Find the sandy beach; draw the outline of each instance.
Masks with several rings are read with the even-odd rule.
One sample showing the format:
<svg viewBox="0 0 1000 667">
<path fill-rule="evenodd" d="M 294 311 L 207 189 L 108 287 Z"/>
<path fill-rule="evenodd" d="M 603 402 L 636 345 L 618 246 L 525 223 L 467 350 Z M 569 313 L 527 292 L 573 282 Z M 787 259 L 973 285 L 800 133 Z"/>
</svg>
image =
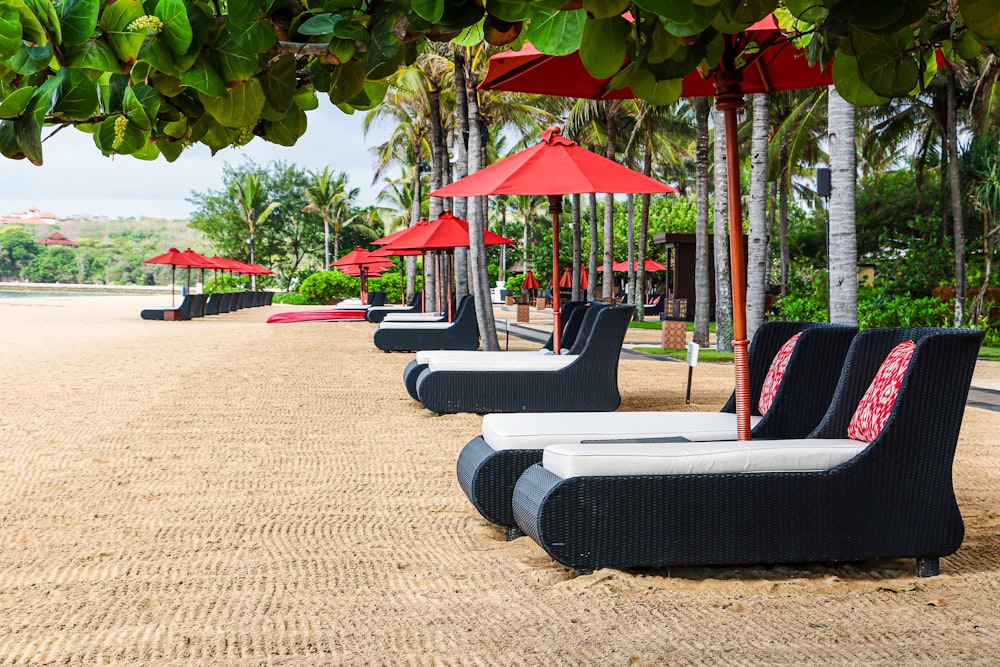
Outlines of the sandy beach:
<svg viewBox="0 0 1000 667">
<path fill-rule="evenodd" d="M 454 479 L 457 453 L 481 429 L 479 415 L 434 416 L 409 399 L 400 379 L 410 354 L 383 354 L 372 345 L 373 324 L 361 322 L 264 324 L 269 315 L 296 307 L 275 305 L 186 322 L 140 321 L 140 308 L 165 304 L 156 295 L 0 298 L 0 665 L 685 665 L 690 664 L 995 665 L 1000 659 L 1000 412 L 968 407 L 955 464 L 955 486 L 967 529 L 963 547 L 942 562 L 941 576 L 917 580 L 911 559 L 857 564 L 621 571 L 605 569 L 583 576 L 552 561 L 527 537 L 509 543 L 474 511 Z M 732 366 L 701 364 L 696 369 L 691 406 L 684 405 L 685 364 L 625 357 L 621 363 L 622 409 L 718 410 L 732 389 Z M 1000 387 L 1000 362 L 979 362 L 974 386 Z M 657 340 L 657 331 L 630 332 L 630 341 Z M 538 346 L 511 336 L 511 350 Z"/>
</svg>

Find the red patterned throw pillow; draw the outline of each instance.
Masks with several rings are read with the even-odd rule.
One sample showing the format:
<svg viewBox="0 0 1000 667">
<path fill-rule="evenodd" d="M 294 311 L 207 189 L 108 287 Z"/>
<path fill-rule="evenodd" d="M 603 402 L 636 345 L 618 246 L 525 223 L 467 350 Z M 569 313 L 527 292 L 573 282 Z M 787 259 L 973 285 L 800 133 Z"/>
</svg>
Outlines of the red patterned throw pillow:
<svg viewBox="0 0 1000 667">
<path fill-rule="evenodd" d="M 758 402 L 758 409 L 761 415 L 766 414 L 773 402 L 785 372 L 789 360 L 801 333 L 801 331 L 787 340 L 781 347 L 773 359 L 769 368 L 762 387 L 761 395 Z"/>
<path fill-rule="evenodd" d="M 875 439 L 884 426 L 894 405 L 895 400 L 915 347 L 914 341 L 908 340 L 897 346 L 887 355 L 861 400 L 848 427 L 848 438 L 868 442 Z"/>
</svg>

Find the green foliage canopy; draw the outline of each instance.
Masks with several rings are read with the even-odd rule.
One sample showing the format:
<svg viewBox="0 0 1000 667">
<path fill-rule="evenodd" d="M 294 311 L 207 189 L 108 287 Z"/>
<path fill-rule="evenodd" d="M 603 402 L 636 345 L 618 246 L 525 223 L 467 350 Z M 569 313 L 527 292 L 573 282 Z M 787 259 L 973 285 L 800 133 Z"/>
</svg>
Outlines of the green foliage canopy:
<svg viewBox="0 0 1000 667">
<path fill-rule="evenodd" d="M 415 61 L 425 38 L 469 45 L 528 39 L 544 53 L 567 54 L 577 50 L 596 76 L 616 72 L 626 56 L 630 64 L 615 75 L 609 87 L 630 86 L 642 97 L 659 104 L 671 103 L 680 93 L 680 79 L 697 67 L 706 74 L 718 66 L 731 35 L 776 11 L 783 26 L 798 33 L 810 60 L 824 62 L 836 57 L 833 75 L 841 93 L 854 104 L 873 104 L 918 89 L 934 71 L 934 49 L 940 46 L 948 59 L 973 58 L 1000 39 L 1000 20 L 994 0 L 957 0 L 957 12 L 947 0 L 903 0 L 869 3 L 823 0 L 641 0 L 637 2 L 540 0 L 232 0 L 222 3 L 199 0 L 0 0 L 0 155 L 43 163 L 41 130 L 47 125 L 72 125 L 91 134 L 98 149 L 107 155 L 126 154 L 142 159 L 176 159 L 187 146 L 201 142 L 215 151 L 256 138 L 292 146 L 306 130 L 306 111 L 316 108 L 321 93 L 347 113 L 376 106 L 386 93 L 385 77 Z M 735 58 L 743 61 L 757 45 L 749 44 Z M 620 17 L 627 9 L 631 24 Z"/>
</svg>

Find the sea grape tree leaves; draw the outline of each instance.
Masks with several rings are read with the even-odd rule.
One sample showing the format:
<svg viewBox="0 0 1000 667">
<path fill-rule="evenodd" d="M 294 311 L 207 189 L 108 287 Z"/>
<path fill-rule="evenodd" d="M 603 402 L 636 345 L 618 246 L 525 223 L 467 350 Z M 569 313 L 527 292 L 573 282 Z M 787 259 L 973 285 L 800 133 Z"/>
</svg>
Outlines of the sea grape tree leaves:
<svg viewBox="0 0 1000 667">
<path fill-rule="evenodd" d="M 108 44 L 121 64 L 127 69 L 134 65 L 145 38 L 145 31 L 129 30 L 128 26 L 144 14 L 142 4 L 137 0 L 118 0 L 105 6 L 100 18 L 100 27 Z"/>
<path fill-rule="evenodd" d="M 1000 11 L 995 0 L 958 0 L 958 6 L 963 20 L 970 30 L 986 40 L 1000 40 Z"/>
<path fill-rule="evenodd" d="M 628 21 L 618 16 L 605 19 L 585 19 L 580 46 L 581 59 L 586 68 L 595 78 L 602 79 L 613 76 L 622 66 L 625 59 L 626 37 L 629 27 Z"/>
<path fill-rule="evenodd" d="M 61 31 L 62 38 L 61 42 L 64 46 L 71 47 L 82 45 L 90 39 L 97 27 L 100 4 L 99 0 L 66 0 L 59 4 L 57 9 Z"/>
<path fill-rule="evenodd" d="M 919 67 L 910 51 L 914 47 L 912 29 L 906 28 L 892 35 L 878 36 L 861 31 L 855 31 L 851 37 L 851 43 L 858 61 L 858 74 L 876 95 L 890 98 L 906 95 L 916 87 L 919 81 Z"/>
<path fill-rule="evenodd" d="M 526 30 L 526 39 L 542 52 L 554 55 L 568 55 L 580 48 L 586 15 L 583 10 L 561 11 L 538 8 L 535 12 L 531 21 Z"/>
<path fill-rule="evenodd" d="M 232 128 L 242 128 L 255 123 L 260 116 L 265 102 L 265 96 L 259 79 L 249 79 L 245 84 L 228 91 L 225 95 L 217 97 L 200 94 L 199 98 L 205 106 L 205 110 L 221 125 Z"/>
</svg>

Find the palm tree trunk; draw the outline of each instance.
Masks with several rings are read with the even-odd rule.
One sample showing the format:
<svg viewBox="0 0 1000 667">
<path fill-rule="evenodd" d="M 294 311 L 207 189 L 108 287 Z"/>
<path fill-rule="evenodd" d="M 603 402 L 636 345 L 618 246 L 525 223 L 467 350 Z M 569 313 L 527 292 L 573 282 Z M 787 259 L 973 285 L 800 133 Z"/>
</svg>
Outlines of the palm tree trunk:
<svg viewBox="0 0 1000 667">
<path fill-rule="evenodd" d="M 790 159 L 788 147 L 782 144 L 779 154 L 779 243 L 781 284 L 780 289 L 781 296 L 787 296 L 790 271 L 789 216 L 790 180 Z"/>
<path fill-rule="evenodd" d="M 431 191 L 439 189 L 443 184 L 444 163 L 447 158 L 447 152 L 444 143 L 444 135 L 442 124 L 440 102 L 440 91 L 436 86 L 432 86 L 429 92 L 429 102 L 430 140 L 432 156 L 431 175 Z M 429 200 L 429 218 L 433 220 L 440 216 L 444 208 L 442 198 L 434 197 Z"/>
<path fill-rule="evenodd" d="M 487 269 L 487 257 L 483 234 L 485 223 L 479 197 L 470 197 L 468 204 L 470 241 L 469 254 L 469 264 L 472 279 L 471 292 L 474 296 L 482 349 L 492 351 L 499 351 L 499 345 L 496 333 Z M 468 151 L 470 173 L 474 173 L 481 168 L 481 140 L 479 108 L 475 77 L 467 75 L 466 90 L 469 115 L 469 125 L 474 131 L 470 132 Z"/>
<path fill-rule="evenodd" d="M 829 149 L 831 172 L 831 191 L 829 211 L 829 280 L 830 322 L 857 326 L 857 252 L 855 222 L 856 167 L 855 116 L 854 106 L 843 100 L 834 87 L 830 86 L 828 96 Z"/>
<path fill-rule="evenodd" d="M 627 248 L 626 257 L 628 264 L 626 283 L 626 290 L 629 301 L 632 305 L 636 304 L 635 280 L 636 276 L 634 263 L 636 254 L 635 249 L 635 217 L 634 194 L 628 194 L 626 198 L 627 238 Z"/>
<path fill-rule="evenodd" d="M 645 266 L 648 236 L 648 231 L 651 195 L 647 193 L 641 196 L 640 222 L 637 252 L 636 288 L 637 300 L 637 319 L 641 321 L 644 319 L 644 307 L 646 291 L 646 273 Z M 652 176 L 652 147 L 647 136 L 644 155 L 643 173 L 648 176 Z"/>
<path fill-rule="evenodd" d="M 324 213 L 323 217 L 324 229 L 324 241 L 325 257 L 324 270 L 329 270 L 331 262 L 330 249 L 330 230 L 328 217 Z"/>
<path fill-rule="evenodd" d="M 603 296 L 606 301 L 614 298 L 614 282 L 612 266 L 614 260 L 613 251 L 614 195 L 609 193 L 605 195 L 604 226 L 603 232 L 604 248 Z M 615 160 L 616 148 L 616 130 L 614 118 L 608 111 L 609 104 L 606 102 L 601 105 L 605 108 L 606 118 L 607 135 L 606 158 Z"/>
<path fill-rule="evenodd" d="M 467 71 L 467 66 L 464 47 L 454 46 L 454 74 L 456 99 L 455 104 L 456 123 L 455 142 L 457 157 L 454 170 L 455 180 L 459 180 L 469 174 L 469 152 L 465 137 L 468 136 L 469 121 Z M 469 291 L 468 268 L 468 250 L 459 248 L 455 253 L 456 295 L 466 295 Z M 454 198 L 454 214 L 459 218 L 468 219 L 467 198 Z"/>
<path fill-rule="evenodd" d="M 571 194 L 572 210 L 572 232 L 573 254 L 572 279 L 572 300 L 580 300 L 582 291 L 580 284 L 580 279 L 582 256 L 581 221 L 581 198 L 580 194 Z"/>
<path fill-rule="evenodd" d="M 693 335 L 693 342 L 703 347 L 707 347 L 709 342 L 709 326 L 711 315 L 711 297 L 709 281 L 709 244 L 708 229 L 709 185 L 708 164 L 709 138 L 708 121 L 710 110 L 709 98 L 702 97 L 695 100 L 697 129 L 696 140 L 696 246 L 695 273 L 695 301 Z"/>
<path fill-rule="evenodd" d="M 959 327 L 964 325 L 966 318 L 966 279 L 964 225 L 962 206 L 961 186 L 959 169 L 960 165 L 957 144 L 957 98 L 955 76 L 953 67 L 944 67 L 945 80 L 947 89 L 947 137 L 949 161 L 949 175 L 952 209 L 956 291 L 954 317 L 954 326 Z"/>
<path fill-rule="evenodd" d="M 597 197 L 595 193 L 588 194 L 589 212 L 589 230 L 590 242 L 588 260 L 588 291 L 589 295 L 592 300 L 596 299 L 596 293 L 598 282 L 597 274 L 599 241 L 598 238 L 598 223 L 597 218 L 598 214 Z"/>
<path fill-rule="evenodd" d="M 747 262 L 747 334 L 749 339 L 753 339 L 753 334 L 763 321 L 767 276 L 767 222 L 766 218 L 769 130 L 768 97 L 762 94 L 751 95 L 752 114 L 751 163 L 751 173 L 748 208 L 749 226 Z"/>
<path fill-rule="evenodd" d="M 725 122 L 722 112 L 716 111 L 714 121 L 714 224 L 714 241 L 716 292 L 716 350 L 721 351 L 732 351 L 733 331 L 733 313 L 729 251 L 728 217 L 729 213 L 728 200 L 728 187 L 725 148 L 726 140 Z M 742 242 L 741 238 L 733 242 Z"/>
</svg>

